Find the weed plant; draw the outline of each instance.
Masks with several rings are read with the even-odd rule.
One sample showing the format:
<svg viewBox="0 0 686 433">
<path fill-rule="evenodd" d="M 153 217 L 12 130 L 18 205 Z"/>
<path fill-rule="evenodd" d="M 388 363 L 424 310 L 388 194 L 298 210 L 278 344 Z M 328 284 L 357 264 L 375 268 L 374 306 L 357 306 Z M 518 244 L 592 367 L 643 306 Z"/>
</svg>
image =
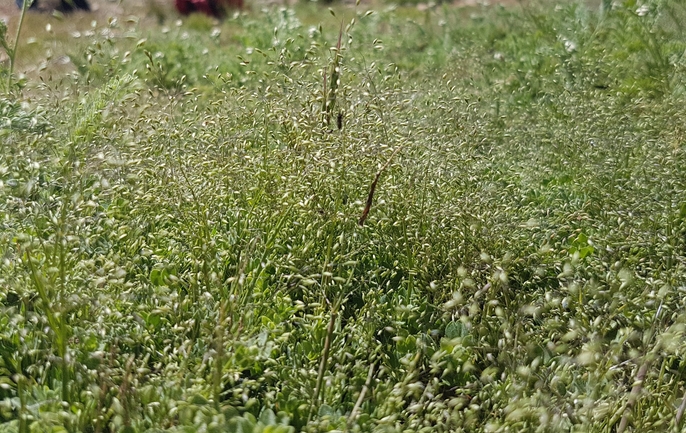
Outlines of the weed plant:
<svg viewBox="0 0 686 433">
<path fill-rule="evenodd" d="M 86 44 L 65 48 L 77 72 L 28 81 L 22 97 L 7 93 L 0 101 L 0 430 L 9 432 L 374 431 L 564 432 L 683 431 L 686 405 L 686 153 L 686 71 L 683 3 L 676 0 L 627 1 L 594 9 L 580 3 L 458 9 L 443 4 L 426 9 L 383 7 L 374 12 L 341 7 L 330 12 L 306 6 L 239 14 L 218 25 L 202 16 L 144 31 L 115 19 L 85 37 Z"/>
</svg>

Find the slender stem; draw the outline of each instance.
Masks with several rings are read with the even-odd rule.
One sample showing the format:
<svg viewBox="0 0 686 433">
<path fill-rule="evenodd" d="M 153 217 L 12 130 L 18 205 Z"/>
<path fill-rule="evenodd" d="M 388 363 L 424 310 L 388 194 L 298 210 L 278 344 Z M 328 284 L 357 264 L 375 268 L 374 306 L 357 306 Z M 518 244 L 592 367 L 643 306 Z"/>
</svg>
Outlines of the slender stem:
<svg viewBox="0 0 686 433">
<path fill-rule="evenodd" d="M 318 373 L 316 385 L 311 408 L 310 409 L 310 416 L 308 416 L 308 422 L 311 417 L 312 409 L 317 405 L 322 387 L 324 374 L 327 366 L 330 347 L 337 315 L 337 305 L 332 310 L 332 311 L 329 323 L 327 329 L 323 351 Z"/>
<path fill-rule="evenodd" d="M 654 361 L 654 357 L 651 353 L 651 351 L 646 351 L 643 360 L 635 377 L 634 383 L 627 400 L 620 423 L 616 431 L 618 433 L 623 433 L 628 426 L 630 419 L 631 413 L 642 392 L 645 379 L 652 362 Z M 658 308 L 651 326 L 649 335 L 646 341 L 646 345 L 655 338 L 662 308 L 662 302 Z M 659 341 L 653 351 L 653 353 L 657 353 L 660 347 L 660 343 Z"/>
<path fill-rule="evenodd" d="M 26 397 L 25 382 L 26 378 L 21 371 L 17 376 L 17 393 L 20 401 L 19 416 L 19 433 L 27 433 L 30 431 L 27 418 L 27 406 Z M 18 364 L 21 368 L 21 358 L 19 358 Z"/>
<path fill-rule="evenodd" d="M 224 324 L 226 320 L 226 310 L 227 302 L 231 302 L 227 299 L 222 299 L 220 307 L 218 324 L 215 329 L 215 346 L 216 356 L 214 360 L 213 388 L 215 409 L 220 411 L 220 407 L 222 388 L 222 378 L 224 359 L 225 354 L 224 347 Z"/>
<path fill-rule="evenodd" d="M 381 175 L 391 163 L 393 159 L 396 155 L 404 146 L 401 144 L 394 150 L 390 157 L 377 173 L 370 187 L 370 190 L 367 199 L 365 207 L 363 211 L 362 215 L 358 221 L 358 225 L 363 226 L 366 220 L 370 210 L 373 203 L 373 199 L 376 187 L 378 182 Z"/>
<path fill-rule="evenodd" d="M 376 365 L 376 362 L 372 362 L 370 365 L 367 378 L 362 388 L 359 396 L 348 418 L 347 423 L 349 429 L 355 421 L 358 415 L 359 410 L 370 387 Z"/>
<path fill-rule="evenodd" d="M 686 392 L 685 392 L 680 405 L 676 414 L 676 424 L 677 428 L 680 427 L 682 418 L 686 409 Z"/>
<path fill-rule="evenodd" d="M 645 359 L 642 365 L 641 365 L 635 378 L 633 386 L 631 391 L 622 417 L 619 425 L 616 431 L 620 433 L 624 432 L 628 425 L 631 412 L 638 399 L 639 396 L 643 388 L 643 382 L 650 366 L 650 359 Z"/>
<path fill-rule="evenodd" d="M 16 33 L 14 41 L 14 45 L 12 49 L 8 54 L 10 59 L 10 68 L 8 76 L 7 87 L 8 92 L 11 89 L 13 73 L 14 71 L 16 54 L 19 42 L 20 34 L 25 16 L 26 11 L 29 7 L 28 0 L 24 0 L 22 4 L 22 8 Z"/>
</svg>

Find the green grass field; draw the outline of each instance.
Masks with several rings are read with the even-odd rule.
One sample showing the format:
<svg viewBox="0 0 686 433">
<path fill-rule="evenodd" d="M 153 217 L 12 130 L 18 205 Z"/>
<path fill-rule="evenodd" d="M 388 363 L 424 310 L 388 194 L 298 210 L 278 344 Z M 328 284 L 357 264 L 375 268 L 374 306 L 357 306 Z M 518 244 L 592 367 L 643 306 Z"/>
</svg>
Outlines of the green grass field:
<svg viewBox="0 0 686 433">
<path fill-rule="evenodd" d="M 686 432 L 686 52 L 686 5 L 680 0 L 627 1 L 601 6 L 570 2 L 459 8 L 443 4 L 421 7 L 378 4 L 254 8 L 219 22 L 198 15 L 178 20 L 170 10 L 98 21 L 80 14 L 76 24 L 30 13 L 11 70 L 10 59 L 0 67 L 0 432 L 244 432 L 347 431 L 410 432 Z M 14 48 L 14 31 L 3 33 L 6 51 Z"/>
</svg>

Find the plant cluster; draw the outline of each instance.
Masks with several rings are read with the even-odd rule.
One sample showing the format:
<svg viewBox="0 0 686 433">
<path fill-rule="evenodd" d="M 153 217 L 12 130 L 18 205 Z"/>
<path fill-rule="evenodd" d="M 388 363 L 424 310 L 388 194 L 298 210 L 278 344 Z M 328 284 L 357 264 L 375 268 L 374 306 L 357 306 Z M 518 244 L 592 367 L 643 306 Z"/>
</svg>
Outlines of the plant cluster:
<svg viewBox="0 0 686 433">
<path fill-rule="evenodd" d="M 550 6 L 405 9 L 392 7 L 374 12 L 340 7 L 329 16 L 307 5 L 237 15 L 220 24 L 195 16 L 178 25 L 147 32 L 113 20 L 88 36 L 86 47 L 67 48 L 78 73 L 25 87 L 31 103 L 23 103 L 14 89 L 0 99 L 0 426 L 2 432 L 380 431 L 568 432 L 681 431 L 686 403 L 686 152 L 686 39 L 682 25 L 686 10 L 678 0 L 628 1 L 594 10 L 578 2 Z"/>
</svg>

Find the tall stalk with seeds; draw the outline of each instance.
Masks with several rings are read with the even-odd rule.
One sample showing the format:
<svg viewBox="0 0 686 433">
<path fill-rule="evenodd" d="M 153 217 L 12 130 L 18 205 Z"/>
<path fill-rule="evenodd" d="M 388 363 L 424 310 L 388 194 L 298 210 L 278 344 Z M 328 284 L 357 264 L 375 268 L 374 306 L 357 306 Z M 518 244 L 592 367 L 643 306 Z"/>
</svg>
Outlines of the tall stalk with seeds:
<svg viewBox="0 0 686 433">
<path fill-rule="evenodd" d="M 331 72 L 328 76 L 329 80 L 328 92 L 327 89 L 327 76 L 326 71 L 324 72 L 323 105 L 322 109 L 323 115 L 323 125 L 325 128 L 330 126 L 333 112 L 336 104 L 336 97 L 338 88 L 340 84 L 340 69 L 342 57 L 341 50 L 341 45 L 343 29 L 343 23 L 341 22 L 338 39 L 331 68 Z"/>
</svg>

